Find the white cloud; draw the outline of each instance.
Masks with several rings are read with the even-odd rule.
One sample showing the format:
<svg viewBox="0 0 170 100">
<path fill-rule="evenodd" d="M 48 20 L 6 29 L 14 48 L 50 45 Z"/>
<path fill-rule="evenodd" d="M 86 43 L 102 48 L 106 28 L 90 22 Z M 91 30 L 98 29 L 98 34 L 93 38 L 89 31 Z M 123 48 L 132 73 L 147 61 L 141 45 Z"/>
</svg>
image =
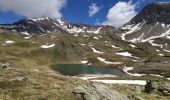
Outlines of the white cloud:
<svg viewBox="0 0 170 100">
<path fill-rule="evenodd" d="M 120 1 L 112 7 L 108 12 L 107 16 L 107 20 L 101 24 L 106 25 L 111 25 L 119 27 L 120 26 L 126 23 L 132 19 L 137 13 L 136 11 L 135 13 L 136 4 L 132 4 L 132 3 L 131 1 L 127 2 L 124 2 Z"/>
<path fill-rule="evenodd" d="M 88 10 L 89 15 L 87 16 L 92 17 L 99 12 L 100 8 L 101 7 L 98 7 L 95 3 L 91 3 L 91 5 L 89 7 L 89 12 Z"/>
<path fill-rule="evenodd" d="M 67 1 L 65 0 L 0 0 L 0 10 L 3 11 L 11 11 L 19 15 L 25 16 L 30 18 L 43 17 L 60 18 L 62 17 L 61 11 L 60 13 L 61 8 L 65 6 Z"/>
</svg>

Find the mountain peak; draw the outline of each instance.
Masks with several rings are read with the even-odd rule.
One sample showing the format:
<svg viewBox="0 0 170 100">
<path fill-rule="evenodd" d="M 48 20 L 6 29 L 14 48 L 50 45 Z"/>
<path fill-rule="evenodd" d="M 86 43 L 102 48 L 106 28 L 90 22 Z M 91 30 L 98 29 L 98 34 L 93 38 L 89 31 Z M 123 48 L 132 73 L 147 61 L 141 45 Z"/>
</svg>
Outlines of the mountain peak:
<svg viewBox="0 0 170 100">
<path fill-rule="evenodd" d="M 144 8 L 141 12 L 130 21 L 131 24 L 137 24 L 142 22 L 145 21 L 149 24 L 158 23 L 156 22 L 161 22 L 166 24 L 170 24 L 170 18 L 169 20 L 170 16 L 170 12 L 169 14 L 170 10 L 170 3 L 162 2 L 155 2 L 157 3 L 152 3 L 150 4 L 145 7 Z"/>
</svg>

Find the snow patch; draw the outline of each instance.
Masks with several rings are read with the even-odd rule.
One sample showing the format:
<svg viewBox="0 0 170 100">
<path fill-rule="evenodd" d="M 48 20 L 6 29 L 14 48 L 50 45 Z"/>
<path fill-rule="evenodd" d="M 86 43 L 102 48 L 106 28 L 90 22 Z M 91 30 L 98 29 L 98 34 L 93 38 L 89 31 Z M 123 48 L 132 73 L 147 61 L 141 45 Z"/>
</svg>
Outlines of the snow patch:
<svg viewBox="0 0 170 100">
<path fill-rule="evenodd" d="M 85 64 L 89 61 L 86 60 L 85 61 L 81 61 L 81 63 Z"/>
<path fill-rule="evenodd" d="M 91 49 L 92 49 L 94 53 L 103 54 L 105 52 L 97 51 L 95 48 L 91 47 Z"/>
<path fill-rule="evenodd" d="M 64 24 L 64 22 L 59 19 L 56 20 L 60 23 L 61 26 L 65 25 Z"/>
<path fill-rule="evenodd" d="M 37 21 L 39 21 L 44 20 L 49 18 L 37 18 L 35 19 L 30 19 L 32 20 L 36 22 Z"/>
<path fill-rule="evenodd" d="M 112 48 L 120 48 L 114 45 L 112 45 Z"/>
<path fill-rule="evenodd" d="M 157 52 L 160 52 L 160 50 L 156 49 Z"/>
<path fill-rule="evenodd" d="M 165 78 L 168 80 L 170 80 L 170 78 Z"/>
<path fill-rule="evenodd" d="M 98 40 L 100 38 L 96 37 L 93 37 L 93 38 Z"/>
<path fill-rule="evenodd" d="M 131 85 L 129 84 L 133 85 L 131 84 L 136 85 L 146 85 L 146 81 L 144 80 L 99 80 L 95 79 L 97 80 L 93 80 L 91 81 L 104 83 L 113 84 L 122 84 Z"/>
<path fill-rule="evenodd" d="M 163 45 L 161 44 L 152 43 L 154 42 L 154 40 L 150 40 L 148 41 L 152 46 L 156 46 L 162 48 L 163 48 Z"/>
<path fill-rule="evenodd" d="M 134 73 L 130 73 L 127 71 L 133 70 L 133 67 L 124 67 L 123 70 L 125 73 L 131 76 L 137 76 L 138 77 L 146 75 L 147 74 L 142 74 Z"/>
<path fill-rule="evenodd" d="M 55 46 L 55 44 L 50 44 L 52 45 L 47 44 L 46 45 L 42 45 L 41 48 L 48 49 L 46 48 L 51 48 Z"/>
<path fill-rule="evenodd" d="M 165 50 L 163 51 L 170 53 L 170 50 L 163 49 Z"/>
<path fill-rule="evenodd" d="M 30 37 L 24 37 L 22 38 L 27 39 L 32 38 Z"/>
<path fill-rule="evenodd" d="M 4 43 L 7 44 L 11 44 L 15 43 L 15 42 L 11 40 L 8 40 Z"/>
<path fill-rule="evenodd" d="M 92 33 L 97 34 L 101 32 L 99 31 L 103 28 L 101 27 L 100 27 L 96 30 L 89 30 L 85 31 L 88 33 Z"/>
<path fill-rule="evenodd" d="M 131 56 L 133 55 L 128 52 L 117 52 L 119 53 L 115 53 L 118 55 L 128 57 L 132 57 L 137 59 L 141 59 L 139 57 Z"/>
<path fill-rule="evenodd" d="M 21 34 L 28 36 L 30 36 L 30 35 L 26 30 L 25 32 L 21 32 Z"/>
<path fill-rule="evenodd" d="M 128 44 L 133 48 L 136 48 L 136 46 L 132 44 Z"/>
<path fill-rule="evenodd" d="M 161 25 L 164 29 L 165 28 L 165 24 L 162 23 Z"/>
<path fill-rule="evenodd" d="M 145 22 L 141 23 L 139 23 L 134 26 L 132 23 L 132 25 L 128 25 L 124 27 L 121 28 L 124 29 L 128 29 L 129 31 L 123 34 L 122 33 L 121 39 L 122 37 L 122 40 L 126 41 L 125 36 L 132 33 L 141 29 L 141 27 Z"/>
<path fill-rule="evenodd" d="M 118 52 L 120 53 L 115 53 L 118 55 L 130 57 L 133 55 L 128 52 Z"/>
<path fill-rule="evenodd" d="M 106 64 L 115 64 L 115 65 L 119 64 L 123 64 L 123 62 L 113 62 L 107 61 L 103 58 L 99 57 L 97 57 L 98 60 Z"/>
<path fill-rule="evenodd" d="M 164 56 L 164 54 L 157 54 L 160 56 Z"/>
<path fill-rule="evenodd" d="M 87 44 L 80 44 L 81 46 L 85 46 Z"/>
</svg>

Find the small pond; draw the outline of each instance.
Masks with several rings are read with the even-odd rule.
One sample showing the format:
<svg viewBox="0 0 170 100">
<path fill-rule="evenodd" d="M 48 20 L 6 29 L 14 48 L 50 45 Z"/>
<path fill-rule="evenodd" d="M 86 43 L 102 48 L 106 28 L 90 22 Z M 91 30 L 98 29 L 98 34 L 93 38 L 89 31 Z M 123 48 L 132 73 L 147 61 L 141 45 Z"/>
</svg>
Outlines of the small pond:
<svg viewBox="0 0 170 100">
<path fill-rule="evenodd" d="M 51 66 L 51 69 L 59 72 L 65 75 L 73 75 L 88 74 L 109 74 L 118 76 L 122 76 L 126 74 L 125 73 L 119 69 L 117 68 L 109 68 L 99 67 L 91 66 L 80 64 L 58 64 Z"/>
</svg>

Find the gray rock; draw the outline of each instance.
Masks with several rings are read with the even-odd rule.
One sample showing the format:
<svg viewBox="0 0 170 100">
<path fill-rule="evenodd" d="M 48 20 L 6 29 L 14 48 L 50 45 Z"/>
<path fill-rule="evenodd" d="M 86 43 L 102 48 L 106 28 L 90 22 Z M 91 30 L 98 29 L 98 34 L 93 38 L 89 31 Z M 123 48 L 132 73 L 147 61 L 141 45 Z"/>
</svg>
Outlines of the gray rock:
<svg viewBox="0 0 170 100">
<path fill-rule="evenodd" d="M 165 82 L 157 80 L 150 80 L 150 82 L 149 80 L 145 86 L 145 92 L 149 93 L 153 93 L 166 96 L 170 96 L 170 83 Z"/>
<path fill-rule="evenodd" d="M 134 95 L 130 95 L 132 96 L 128 97 L 132 100 L 144 100 L 142 97 Z"/>
<path fill-rule="evenodd" d="M 118 93 L 117 91 L 109 89 L 109 88 L 101 84 L 97 83 L 93 83 L 89 85 L 85 85 L 79 86 L 75 88 L 74 89 L 73 93 L 76 95 L 77 95 L 84 100 L 130 100 L 125 96 L 123 95 Z"/>
<path fill-rule="evenodd" d="M 14 78 L 15 80 L 19 81 L 23 81 L 25 78 L 26 77 L 18 76 Z"/>
<path fill-rule="evenodd" d="M 142 91 L 141 87 L 137 86 L 136 86 L 134 90 L 135 94 L 137 94 L 138 95 L 142 93 Z"/>
<path fill-rule="evenodd" d="M 0 66 L 2 69 L 6 69 L 9 68 L 10 64 L 8 62 L 6 63 L 1 63 L 0 61 Z"/>
</svg>

